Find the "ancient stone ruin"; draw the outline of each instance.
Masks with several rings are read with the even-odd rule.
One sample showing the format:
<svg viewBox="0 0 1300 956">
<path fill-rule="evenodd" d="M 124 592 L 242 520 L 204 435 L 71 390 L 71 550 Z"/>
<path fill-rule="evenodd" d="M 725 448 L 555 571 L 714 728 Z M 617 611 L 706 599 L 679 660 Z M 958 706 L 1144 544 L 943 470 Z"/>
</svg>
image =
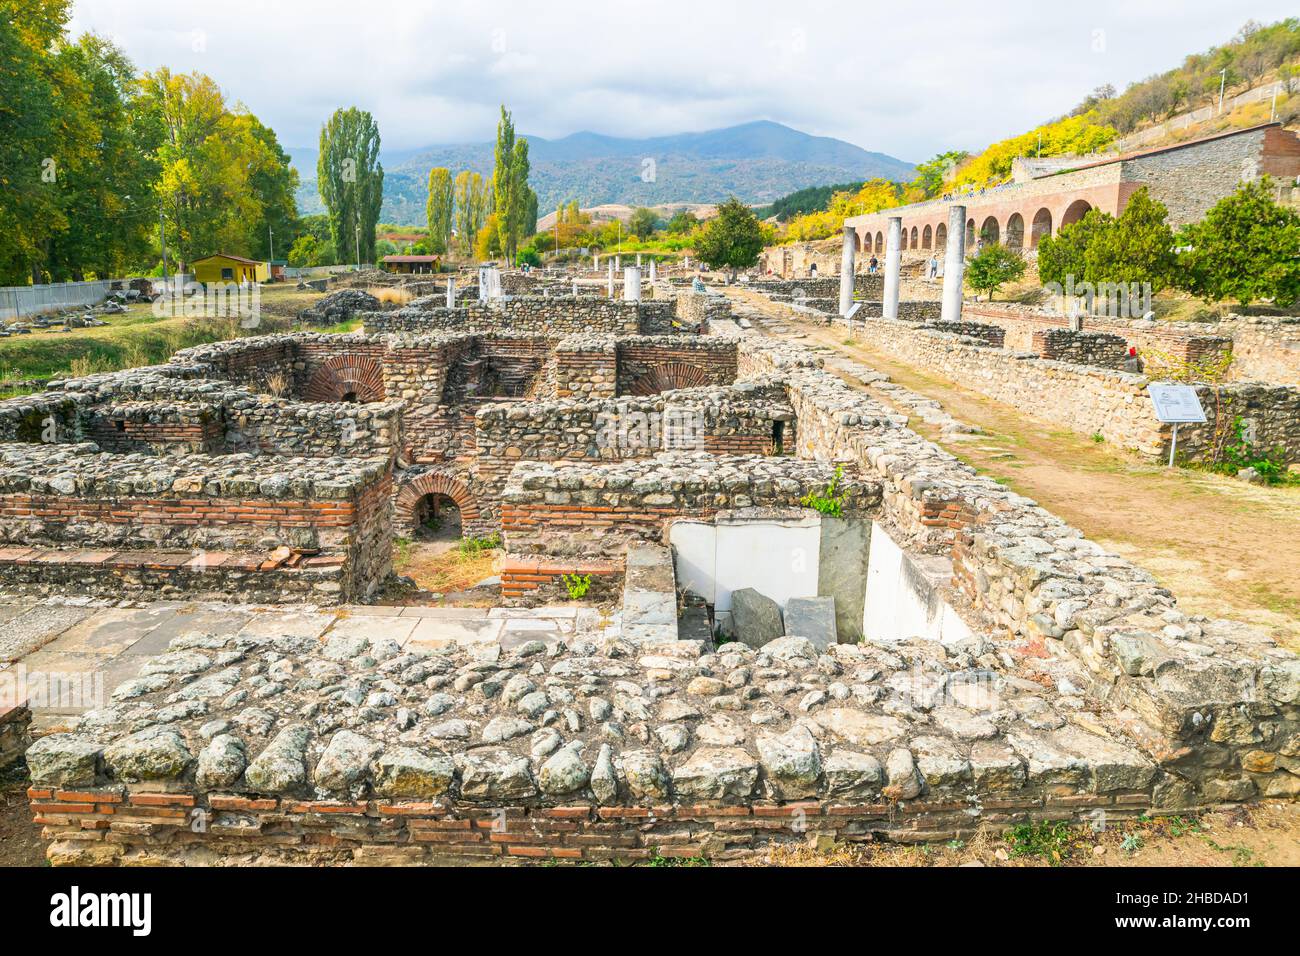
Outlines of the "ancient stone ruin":
<svg viewBox="0 0 1300 956">
<path fill-rule="evenodd" d="M 1251 627 L 1187 615 L 1152 577 L 911 431 L 903 418 L 827 370 L 820 355 L 734 322 L 726 298 L 661 279 L 643 300 L 517 293 L 449 308 L 440 296 L 365 315 L 363 333 L 257 336 L 181 352 L 167 365 L 56 382 L 44 393 L 0 403 L 0 588 L 27 593 L 128 595 L 315 606 L 383 600 L 392 583 L 392 543 L 434 509 L 456 517 L 465 536 L 502 535 L 500 600 L 462 641 L 387 637 L 340 618 L 289 612 L 228 634 L 193 630 L 177 637 L 68 732 L 44 736 L 27 750 L 33 808 L 50 836 L 53 863 L 416 862 L 477 857 L 607 860 L 679 855 L 729 859 L 780 841 L 954 839 L 987 824 L 1044 820 L 1088 821 L 1300 793 L 1300 660 Z M 1005 347 L 990 325 L 943 330 L 921 316 L 870 321 L 871 334 L 942 361 L 982 362 Z M 1112 342 L 1072 346 L 1055 337 L 1056 356 L 1018 363 L 1083 378 L 1060 354 L 1112 356 Z M 1097 366 L 1095 390 L 1127 388 L 1123 373 Z M 588 597 L 572 599 L 573 578 L 589 581 Z M 519 619 L 545 623 L 534 633 L 508 627 Z"/>
</svg>

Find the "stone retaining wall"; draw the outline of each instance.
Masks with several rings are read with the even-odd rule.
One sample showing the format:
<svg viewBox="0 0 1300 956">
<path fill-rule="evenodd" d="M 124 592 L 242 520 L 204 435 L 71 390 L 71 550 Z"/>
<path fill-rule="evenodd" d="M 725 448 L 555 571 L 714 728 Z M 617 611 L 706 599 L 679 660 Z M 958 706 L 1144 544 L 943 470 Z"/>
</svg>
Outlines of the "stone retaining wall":
<svg viewBox="0 0 1300 956">
<path fill-rule="evenodd" d="M 1037 330 L 1032 334 L 1031 350 L 1041 358 L 1123 371 L 1128 358 L 1128 346 L 1124 337 L 1100 332 L 1075 331 L 1070 329 Z"/>
<path fill-rule="evenodd" d="M 391 571 L 390 479 L 387 459 L 291 459 L 238 456 L 117 456 L 98 453 L 93 446 L 0 445 L 0 546 L 8 546 L 0 566 L 0 582 L 25 587 L 67 584 L 119 594 L 124 587 L 138 590 L 165 577 L 179 586 L 197 574 L 209 592 L 226 572 L 299 568 L 338 571 L 334 580 L 309 582 L 320 600 L 363 598 L 375 590 Z"/>
<path fill-rule="evenodd" d="M 1053 422 L 1085 436 L 1100 435 L 1103 439 L 1156 460 L 1167 459 L 1173 428 L 1156 420 L 1146 389 L 1149 380 L 1140 375 L 1039 358 L 1033 355 L 984 347 L 937 329 L 880 319 L 863 323 L 859 333 L 864 342 L 917 367 L 931 370 L 1041 420 Z M 1300 426 L 1295 415 L 1300 394 L 1295 388 L 1231 382 L 1221 388 L 1222 394 L 1246 421 L 1258 449 L 1281 449 L 1284 462 L 1300 460 Z M 1215 405 L 1202 387 L 1202 403 L 1211 422 L 1205 426 L 1179 426 L 1179 442 L 1189 462 L 1201 461 L 1213 443 Z"/>
</svg>

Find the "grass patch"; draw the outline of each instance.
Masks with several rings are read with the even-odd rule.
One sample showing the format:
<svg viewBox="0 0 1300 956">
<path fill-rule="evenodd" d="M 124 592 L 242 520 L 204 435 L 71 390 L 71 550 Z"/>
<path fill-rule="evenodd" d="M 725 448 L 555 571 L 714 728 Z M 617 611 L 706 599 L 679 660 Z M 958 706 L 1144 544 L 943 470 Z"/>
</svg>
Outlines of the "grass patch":
<svg viewBox="0 0 1300 956">
<path fill-rule="evenodd" d="M 498 546 L 491 543 L 493 539 L 478 539 L 489 543 L 484 546 L 464 548 L 460 544 L 450 547 L 398 539 L 395 546 L 394 561 L 394 572 L 412 578 L 421 589 L 444 594 L 467 589 L 496 573 L 496 563 L 502 552 Z"/>
</svg>

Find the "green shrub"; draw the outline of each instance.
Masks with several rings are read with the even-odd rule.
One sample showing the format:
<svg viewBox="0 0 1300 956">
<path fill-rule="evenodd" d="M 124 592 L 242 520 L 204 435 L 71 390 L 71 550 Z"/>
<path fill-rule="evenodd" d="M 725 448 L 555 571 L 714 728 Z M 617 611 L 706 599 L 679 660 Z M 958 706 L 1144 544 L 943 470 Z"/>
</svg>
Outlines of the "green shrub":
<svg viewBox="0 0 1300 956">
<path fill-rule="evenodd" d="M 823 493 L 811 492 L 800 499 L 802 505 L 809 507 L 824 515 L 838 517 L 842 515 L 844 502 L 847 498 L 847 493 L 839 491 L 839 484 L 843 476 L 843 466 L 837 466 L 833 478 Z"/>
</svg>

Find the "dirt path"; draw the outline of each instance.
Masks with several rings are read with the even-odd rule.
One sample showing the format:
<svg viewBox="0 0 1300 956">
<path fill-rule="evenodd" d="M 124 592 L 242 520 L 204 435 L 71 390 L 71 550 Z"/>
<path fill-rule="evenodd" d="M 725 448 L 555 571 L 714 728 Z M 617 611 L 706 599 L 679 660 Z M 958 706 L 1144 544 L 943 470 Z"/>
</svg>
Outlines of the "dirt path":
<svg viewBox="0 0 1300 956">
<path fill-rule="evenodd" d="M 844 331 L 799 324 L 797 330 L 805 344 L 827 346 L 890 376 L 895 382 L 941 403 L 955 419 L 980 426 L 984 435 L 952 437 L 913 417 L 910 426 L 987 475 L 1042 504 L 1094 540 L 1151 572 L 1177 596 L 1184 611 L 1252 622 L 1293 650 L 1300 647 L 1300 488 L 1271 488 L 1186 469 L 1165 469 L 1114 448 L 1027 417 L 1012 408 L 866 347 L 846 344 Z M 734 293 L 748 305 L 788 327 L 796 327 L 770 303 L 753 293 Z M 887 402 L 888 395 L 868 387 L 864 390 Z"/>
</svg>

